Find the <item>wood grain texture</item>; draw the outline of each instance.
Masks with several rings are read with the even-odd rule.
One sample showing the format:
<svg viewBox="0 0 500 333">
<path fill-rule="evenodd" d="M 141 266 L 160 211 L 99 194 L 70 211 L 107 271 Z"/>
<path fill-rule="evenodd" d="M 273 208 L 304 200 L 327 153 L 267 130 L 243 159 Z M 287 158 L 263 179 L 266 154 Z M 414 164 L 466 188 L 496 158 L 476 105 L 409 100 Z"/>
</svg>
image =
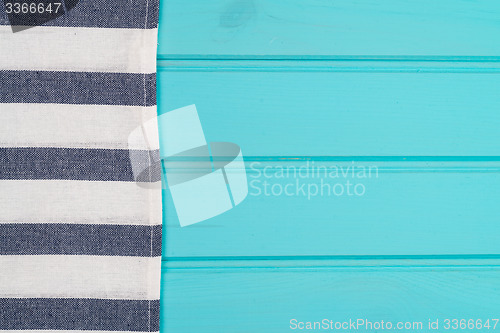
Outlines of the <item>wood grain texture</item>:
<svg viewBox="0 0 500 333">
<path fill-rule="evenodd" d="M 495 0 L 470 1 L 462 0 L 421 0 L 386 0 L 374 2 L 369 0 L 347 1 L 313 0 L 231 0 L 197 1 L 170 0 L 161 2 L 159 52 L 160 58 L 187 58 L 194 59 L 217 58 L 298 58 L 325 57 L 329 58 L 344 57 L 405 57 L 409 58 L 496 57 L 500 56 L 500 3 Z"/>
<path fill-rule="evenodd" d="M 423 321 L 425 333 L 428 320 L 499 318 L 500 189 L 500 1 L 428 0 L 339 1 L 321 0 L 236 0 L 191 1 L 168 0 L 161 3 L 158 73 L 159 114 L 195 103 L 208 141 L 229 141 L 240 145 L 246 164 L 247 172 L 250 195 L 237 207 L 215 218 L 181 229 L 168 190 L 163 192 L 164 232 L 162 287 L 162 331 L 167 332 L 289 332 L 291 318 L 303 321 L 363 319 L 393 321 Z M 308 195 L 307 185 L 321 186 L 321 180 L 332 186 L 348 181 L 365 186 L 362 196 Z M 317 176 L 317 167 L 348 169 L 353 166 L 376 167 L 377 176 L 362 178 Z M 306 187 L 306 193 L 298 195 L 273 194 L 271 187 L 283 190 L 297 181 Z M 302 176 L 279 177 L 280 169 L 302 169 Z M 271 195 L 262 194 L 266 181 Z"/>
<path fill-rule="evenodd" d="M 464 72 L 455 72 L 445 64 L 433 65 L 452 72 L 425 73 L 391 72 L 374 72 L 371 65 L 363 62 L 350 64 L 358 68 L 358 72 L 335 72 L 328 70 L 336 64 L 322 63 L 319 67 L 322 71 L 317 71 L 297 60 L 282 71 L 247 70 L 242 65 L 238 70 L 222 71 L 225 61 L 206 63 L 203 70 L 192 69 L 171 71 L 168 63 L 159 68 L 159 113 L 196 103 L 207 139 L 214 141 L 231 141 L 240 145 L 245 156 L 498 156 L 500 151 L 499 131 L 500 125 L 500 100 L 497 95 L 500 90 L 500 73 L 495 72 L 500 64 L 490 64 Z M 193 64 L 174 62 L 176 69 Z M 494 72 L 481 73 L 485 68 Z M 413 64 L 414 69 L 425 67 Z"/>
<path fill-rule="evenodd" d="M 256 263 L 255 267 L 235 268 L 220 268 L 218 262 L 215 266 L 194 264 L 174 267 L 165 262 L 163 267 L 162 306 L 163 318 L 160 326 L 164 332 L 290 332 L 290 319 L 296 318 L 301 321 L 320 321 L 325 318 L 340 321 L 361 318 L 373 321 L 423 321 L 424 328 L 418 332 L 431 332 L 425 327 L 430 319 L 439 319 L 442 325 L 444 318 L 498 318 L 500 305 L 500 291 L 498 287 L 500 272 L 497 260 L 484 260 L 478 267 L 476 262 L 467 265 L 463 262 L 443 262 L 429 260 L 408 262 L 384 260 L 374 261 L 368 260 L 356 264 L 339 261 L 328 261 L 310 266 L 306 263 L 298 261 L 286 262 Z"/>
<path fill-rule="evenodd" d="M 164 61 L 160 70 L 160 112 L 196 102 L 207 139 L 214 141 L 230 141 L 240 144 L 246 160 L 250 187 L 249 197 L 237 208 L 202 224 L 181 230 L 168 191 L 164 193 L 166 231 L 164 253 L 166 257 L 214 256 L 372 255 L 495 254 L 500 252 L 498 215 L 500 136 L 499 98 L 500 76 L 496 72 L 498 64 L 489 62 L 464 64 L 427 62 L 422 63 L 382 61 L 356 62 L 289 61 L 285 62 L 244 61 Z M 287 195 L 281 192 L 288 184 L 294 194 L 301 185 L 320 187 L 323 180 L 333 186 L 349 181 L 367 188 L 363 196 L 307 194 Z M 352 162 L 362 167 L 375 167 L 380 173 L 372 178 L 341 177 L 331 179 L 323 174 L 315 177 L 313 168 L 334 167 L 348 169 Z M 307 176 L 278 176 L 279 168 L 306 169 Z M 265 181 L 278 189 L 274 192 L 263 193 Z M 270 179 L 264 174 L 264 170 L 270 170 Z"/>
<path fill-rule="evenodd" d="M 500 213 L 500 207 L 497 203 L 500 193 L 500 164 L 496 162 L 398 162 L 376 161 L 355 162 L 295 161 L 285 160 L 269 162 L 247 162 L 249 194 L 245 201 L 232 210 L 202 223 L 181 229 L 168 191 L 164 192 L 165 221 L 164 257 L 245 256 L 342 255 L 390 255 L 499 254 L 500 250 L 498 217 Z M 349 175 L 331 178 L 323 172 L 322 166 L 343 170 L 358 169 L 362 167 L 377 167 L 371 177 L 359 178 L 347 171 Z M 283 175 L 283 169 L 290 168 L 289 176 Z M 349 196 L 347 182 L 351 183 Z"/>
</svg>

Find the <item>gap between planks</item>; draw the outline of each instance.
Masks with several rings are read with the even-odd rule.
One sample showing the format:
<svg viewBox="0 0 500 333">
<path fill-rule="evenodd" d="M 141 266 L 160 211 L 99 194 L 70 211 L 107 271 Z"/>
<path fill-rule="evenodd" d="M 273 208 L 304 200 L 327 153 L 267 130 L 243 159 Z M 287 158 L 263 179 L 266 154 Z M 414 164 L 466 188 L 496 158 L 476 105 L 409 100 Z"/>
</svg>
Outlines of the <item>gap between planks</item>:
<svg viewBox="0 0 500 333">
<path fill-rule="evenodd" d="M 416 59 L 312 59 L 228 59 L 221 58 L 215 59 L 172 59 L 160 56 L 157 63 L 158 72 L 184 71 L 189 72 L 343 72 L 376 73 L 478 73 L 500 73 L 500 59 L 476 59 L 472 57 L 468 59 L 444 59 L 438 60 Z"/>
<path fill-rule="evenodd" d="M 394 270 L 419 269 L 425 270 L 446 269 L 470 270 L 479 269 L 500 269 L 500 255 L 490 254 L 492 255 L 437 255 L 415 256 L 394 255 L 366 256 L 273 256 L 263 257 L 259 256 L 251 257 L 164 257 L 162 261 L 162 269 L 171 271 L 182 270 L 282 270 L 348 270 L 352 269 L 363 270 L 396 269 Z"/>
</svg>

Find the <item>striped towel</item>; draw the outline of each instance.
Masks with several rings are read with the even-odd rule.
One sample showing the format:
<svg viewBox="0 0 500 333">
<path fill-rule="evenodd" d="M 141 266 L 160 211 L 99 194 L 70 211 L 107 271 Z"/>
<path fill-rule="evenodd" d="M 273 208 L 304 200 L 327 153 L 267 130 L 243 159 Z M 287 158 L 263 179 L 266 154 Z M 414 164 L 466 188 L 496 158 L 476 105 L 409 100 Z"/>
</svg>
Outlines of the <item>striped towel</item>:
<svg viewBox="0 0 500 333">
<path fill-rule="evenodd" d="M 158 159 L 157 129 L 141 125 L 156 116 L 156 59 L 158 0 L 82 0 L 63 15 L 37 26 L 13 33 L 6 3 L 13 0 L 0 3 L 0 331 L 24 330 L 29 332 L 72 331 L 108 331 L 153 332 L 159 330 L 159 307 L 161 244 L 161 186 L 145 186 L 160 183 L 158 168 L 144 168 Z M 142 126 L 143 137 L 130 139 L 130 134 Z M 149 171 L 138 176 L 134 163 L 143 164 L 139 169 Z"/>
</svg>

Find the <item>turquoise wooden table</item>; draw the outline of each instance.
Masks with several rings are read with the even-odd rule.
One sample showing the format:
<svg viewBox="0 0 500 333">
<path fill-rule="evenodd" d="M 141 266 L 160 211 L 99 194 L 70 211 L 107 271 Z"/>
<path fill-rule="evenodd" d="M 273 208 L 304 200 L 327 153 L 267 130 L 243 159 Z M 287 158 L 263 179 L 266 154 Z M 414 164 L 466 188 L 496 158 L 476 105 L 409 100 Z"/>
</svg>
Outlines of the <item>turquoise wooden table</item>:
<svg viewBox="0 0 500 333">
<path fill-rule="evenodd" d="M 162 332 L 297 332 L 309 322 L 362 320 L 392 322 L 394 331 L 408 331 L 437 332 L 428 326 L 438 320 L 439 331 L 500 331 L 500 289 L 500 2 L 493 0 L 384 0 L 380 1 L 282 0 L 222 0 L 200 1 L 163 0 L 161 6 L 158 58 L 158 98 L 160 114 L 195 103 L 206 135 L 212 141 L 236 142 L 243 151 L 249 188 L 248 196 L 241 204 L 221 215 L 181 229 L 169 190 L 164 190 L 164 235 L 161 312 Z M 357 330 L 371 332 L 384 329 L 360 325 Z"/>
</svg>

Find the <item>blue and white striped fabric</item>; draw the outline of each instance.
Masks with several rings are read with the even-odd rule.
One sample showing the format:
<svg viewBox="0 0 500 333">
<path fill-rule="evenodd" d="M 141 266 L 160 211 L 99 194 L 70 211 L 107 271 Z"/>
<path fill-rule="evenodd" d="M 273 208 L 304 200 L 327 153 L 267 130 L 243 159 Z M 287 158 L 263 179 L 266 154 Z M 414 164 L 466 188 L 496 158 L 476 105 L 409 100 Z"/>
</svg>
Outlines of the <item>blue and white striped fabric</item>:
<svg viewBox="0 0 500 333">
<path fill-rule="evenodd" d="M 70 12 L 42 25 L 13 33 L 4 4 L 0 3 L 0 332 L 24 331 L 29 332 L 71 331 L 154 332 L 159 330 L 159 308 L 161 245 L 161 190 L 159 168 L 149 168 L 150 172 L 137 178 L 133 163 L 151 164 L 159 159 L 157 129 L 143 128 L 144 140 L 130 140 L 130 134 L 147 121 L 156 117 L 156 57 L 158 10 L 158 0 L 81 0 Z"/>
</svg>

